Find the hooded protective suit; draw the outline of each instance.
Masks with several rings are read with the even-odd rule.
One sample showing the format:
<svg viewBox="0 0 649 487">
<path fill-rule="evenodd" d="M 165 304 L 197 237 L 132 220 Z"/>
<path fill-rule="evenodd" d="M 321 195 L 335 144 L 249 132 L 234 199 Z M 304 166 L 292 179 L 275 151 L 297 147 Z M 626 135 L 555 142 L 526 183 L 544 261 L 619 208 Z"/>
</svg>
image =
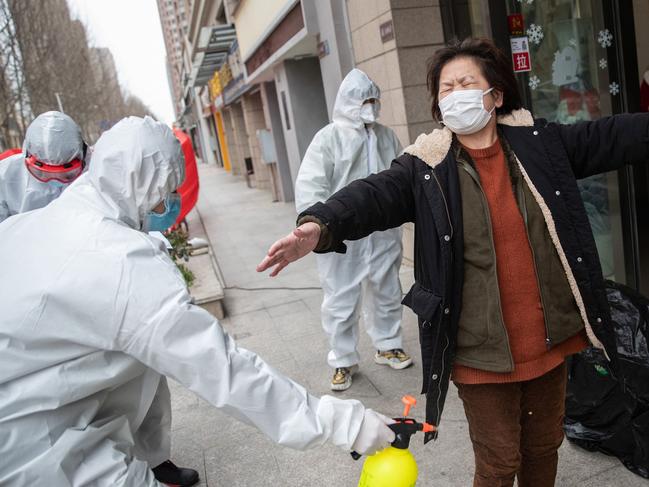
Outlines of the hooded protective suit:
<svg viewBox="0 0 649 487">
<path fill-rule="evenodd" d="M 263 362 L 256 354 L 238 347 L 209 312 L 193 305 L 182 277 L 160 243 L 139 230 L 147 213 L 180 184 L 184 176 L 181 147 L 169 128 L 150 119 L 127 118 L 102 135 L 95 147 L 92 166 L 62 196 L 41 210 L 18 215 L 0 224 L 0 403 L 0 485 L 111 486 L 158 486 L 149 467 L 167 458 L 169 430 L 159 426 L 168 422 L 169 395 L 164 376 L 172 377 L 218 408 L 258 428 L 279 444 L 301 449 L 328 441 L 345 448 L 352 448 L 367 412 L 359 401 L 344 401 L 326 396 L 319 399 Z M 157 425 L 157 430 L 147 429 L 147 421 Z"/>
<path fill-rule="evenodd" d="M 84 153 L 84 146 L 80 128 L 70 117 L 60 112 L 50 111 L 39 115 L 29 126 L 26 132 L 22 153 L 16 154 L 0 162 L 0 222 L 13 215 L 44 207 L 59 196 L 67 185 L 55 181 L 47 182 L 42 182 L 30 175 L 25 166 L 25 157 L 27 153 L 35 155 L 39 160 L 52 165 L 62 165 L 76 158 L 83 159 Z"/>
<path fill-rule="evenodd" d="M 365 289 L 363 306 L 366 328 L 377 350 L 388 350 L 401 347 L 401 288 L 398 274 L 402 257 L 401 228 L 375 233 L 361 240 L 346 243 L 348 251 L 344 254 L 320 254 L 316 255 L 320 279 L 324 293 L 322 308 L 323 327 L 329 336 L 331 349 L 328 359 L 330 367 L 346 367 L 357 364 L 360 359 L 357 349 L 359 312 L 362 293 Z M 342 81 L 334 106 L 333 121 L 318 132 L 311 143 L 301 164 L 295 187 L 296 206 L 298 213 L 320 201 L 325 201 L 330 196 L 353 181 L 389 168 L 391 162 L 402 150 L 396 134 L 389 128 L 377 123 L 366 126 L 361 117 L 361 108 L 365 99 L 380 99 L 380 89 L 362 70 L 354 69 Z"/>
</svg>

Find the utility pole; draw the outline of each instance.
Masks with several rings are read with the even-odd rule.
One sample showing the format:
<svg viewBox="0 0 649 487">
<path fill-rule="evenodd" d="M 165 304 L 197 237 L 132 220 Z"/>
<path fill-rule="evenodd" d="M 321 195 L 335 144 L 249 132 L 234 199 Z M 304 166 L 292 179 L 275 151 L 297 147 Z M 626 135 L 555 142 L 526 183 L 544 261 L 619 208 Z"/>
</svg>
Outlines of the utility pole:
<svg viewBox="0 0 649 487">
<path fill-rule="evenodd" d="M 65 113 L 63 109 L 61 100 L 60 96 L 58 92 L 56 92 L 54 93 L 57 100 L 58 106 L 60 112 Z"/>
</svg>

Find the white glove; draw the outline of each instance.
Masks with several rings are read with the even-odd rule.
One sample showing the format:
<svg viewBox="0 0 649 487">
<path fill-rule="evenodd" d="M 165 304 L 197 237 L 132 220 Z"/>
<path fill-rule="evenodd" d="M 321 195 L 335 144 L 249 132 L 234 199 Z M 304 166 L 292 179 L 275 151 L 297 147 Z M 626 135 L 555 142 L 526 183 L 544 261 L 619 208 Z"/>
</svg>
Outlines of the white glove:
<svg viewBox="0 0 649 487">
<path fill-rule="evenodd" d="M 362 423 L 358 434 L 353 444 L 352 449 L 362 455 L 371 455 L 389 446 L 395 439 L 395 434 L 387 425 L 394 423 L 395 421 L 385 416 L 370 409 L 366 409 Z"/>
</svg>

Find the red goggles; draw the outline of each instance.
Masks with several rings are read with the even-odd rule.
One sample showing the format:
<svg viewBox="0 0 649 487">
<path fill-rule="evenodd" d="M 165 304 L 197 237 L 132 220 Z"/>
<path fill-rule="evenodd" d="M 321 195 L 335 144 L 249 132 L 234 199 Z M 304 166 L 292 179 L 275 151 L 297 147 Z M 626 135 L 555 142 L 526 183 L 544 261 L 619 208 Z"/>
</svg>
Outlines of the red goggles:
<svg viewBox="0 0 649 487">
<path fill-rule="evenodd" d="M 30 174 L 40 181 L 45 182 L 55 180 L 64 183 L 69 183 L 75 180 L 83 172 L 84 166 L 84 161 L 78 158 L 74 159 L 63 165 L 53 165 L 44 163 L 40 161 L 33 155 L 28 155 L 25 159 L 25 165 Z"/>
</svg>

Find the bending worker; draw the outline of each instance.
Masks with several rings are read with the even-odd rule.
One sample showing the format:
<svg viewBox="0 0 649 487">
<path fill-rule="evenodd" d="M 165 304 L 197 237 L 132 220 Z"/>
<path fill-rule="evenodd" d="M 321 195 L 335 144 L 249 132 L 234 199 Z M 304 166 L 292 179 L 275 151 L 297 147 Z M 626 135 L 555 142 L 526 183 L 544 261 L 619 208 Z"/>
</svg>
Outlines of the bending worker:
<svg viewBox="0 0 649 487">
<path fill-rule="evenodd" d="M 28 127 L 22 153 L 16 154 L 0 164 L 0 222 L 12 215 L 44 207 L 60 196 L 65 188 L 80 176 L 86 166 L 87 147 L 82 138 L 80 128 L 71 117 L 61 112 L 49 111 L 38 116 Z M 198 482 L 198 474 L 195 470 L 178 467 L 169 460 L 170 446 L 169 441 L 163 441 L 168 435 L 158 430 L 166 428 L 160 422 L 170 422 L 171 414 L 166 382 L 161 381 L 160 389 L 156 394 L 156 398 L 143 421 L 140 429 L 142 438 L 147 438 L 148 457 L 160 459 L 152 467 L 156 479 L 184 487 Z"/>
<path fill-rule="evenodd" d="M 332 390 L 341 391 L 349 388 L 360 357 L 357 349 L 361 294 L 365 327 L 376 349 L 375 362 L 401 370 L 412 364 L 412 360 L 402 349 L 401 323 L 402 315 L 401 299 L 402 295 L 399 274 L 402 257 L 402 233 L 400 228 L 393 228 L 353 241 L 347 241 L 344 253 L 317 254 L 317 264 L 324 295 L 321 311 L 323 328 L 329 339 L 330 349 L 327 362 L 334 369 L 331 385 Z M 378 123 L 380 108 L 380 89 L 362 70 L 352 69 L 341 83 L 334 106 L 333 121 L 318 132 L 311 143 L 301 164 L 295 187 L 296 208 L 299 214 L 318 202 L 324 202 L 333 194 L 353 181 L 389 168 L 391 161 L 401 153 L 402 148 L 394 131 Z"/>
<path fill-rule="evenodd" d="M 239 348 L 210 313 L 192 304 L 181 274 L 161 246 L 144 232 L 156 222 L 177 211 L 172 194 L 184 179 L 184 166 L 180 145 L 169 128 L 150 119 L 126 118 L 102 135 L 96 144 L 90 169 L 55 201 L 41 210 L 18 215 L 0 224 L 0 388 L 0 486 L 38 485 L 46 478 L 49 485 L 158 486 L 150 467 L 159 459 L 151 458 L 151 439 L 140 428 L 153 402 L 169 399 L 164 376 L 172 377 L 216 407 L 256 427 L 278 443 L 300 450 L 329 441 L 344 449 L 368 454 L 388 445 L 395 437 L 387 425 L 390 420 L 366 408 L 359 401 L 312 396 L 301 386 L 274 370 L 253 352 Z M 160 429 L 159 443 L 168 441 L 170 430 Z"/>
<path fill-rule="evenodd" d="M 13 215 L 44 207 L 59 196 L 65 188 L 81 174 L 85 167 L 86 145 L 83 141 L 80 128 L 71 117 L 61 112 L 49 111 L 40 115 L 28 126 L 21 153 L 15 154 L 0 162 L 0 222 Z"/>
</svg>

